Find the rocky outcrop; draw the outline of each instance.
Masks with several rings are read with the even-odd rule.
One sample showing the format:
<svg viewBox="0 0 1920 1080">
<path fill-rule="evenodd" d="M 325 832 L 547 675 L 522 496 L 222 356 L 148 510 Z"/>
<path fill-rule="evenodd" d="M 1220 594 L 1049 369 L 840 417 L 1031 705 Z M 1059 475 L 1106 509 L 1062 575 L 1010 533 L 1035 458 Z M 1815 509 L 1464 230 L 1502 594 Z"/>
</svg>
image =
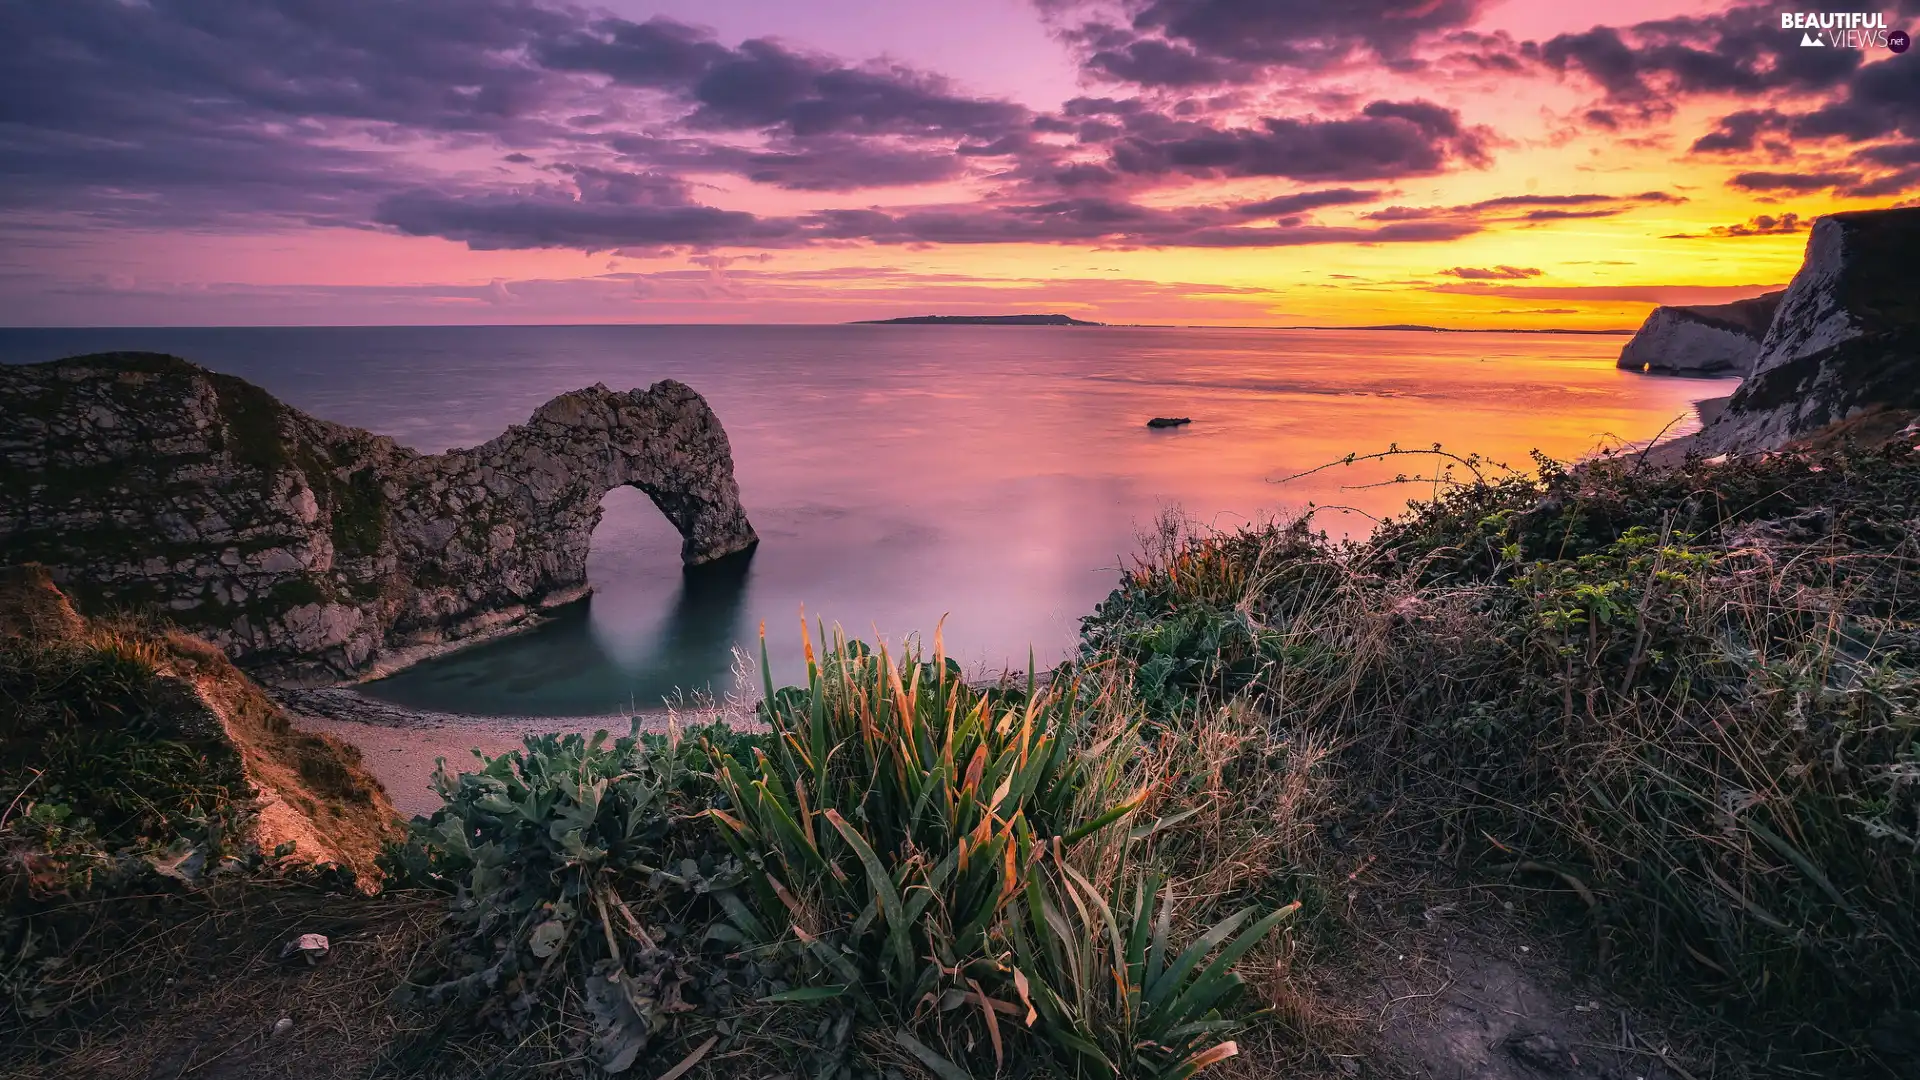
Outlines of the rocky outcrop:
<svg viewBox="0 0 1920 1080">
<path fill-rule="evenodd" d="M 1713 423 L 1700 432 L 1700 445 L 1717 452 L 1772 448 L 1830 425 L 1875 410 L 1920 409 L 1920 254 L 1920 207 L 1834 214 L 1819 219 L 1812 228 L 1803 265 L 1787 289 L 1748 376 Z"/>
<path fill-rule="evenodd" d="M 1628 370 L 1680 375 L 1744 375 L 1750 368 L 1785 291 L 1779 291 L 1723 305 L 1657 306 L 1623 350 L 1616 366 Z"/>
<path fill-rule="evenodd" d="M 746 551 L 758 540 L 739 503 L 727 436 L 701 396 L 678 381 L 621 393 L 599 386 L 562 395 L 537 409 L 528 422 L 477 448 L 423 456 L 384 437 L 305 415 L 245 381 L 160 354 L 128 352 L 0 368 L 0 563 L 40 561 L 82 605 L 151 607 L 213 642 L 250 670 L 285 682 L 316 683 L 382 673 L 457 643 L 495 634 L 587 593 L 586 557 L 605 493 L 624 484 L 644 490 L 683 535 L 683 561 L 694 565 Z"/>
</svg>

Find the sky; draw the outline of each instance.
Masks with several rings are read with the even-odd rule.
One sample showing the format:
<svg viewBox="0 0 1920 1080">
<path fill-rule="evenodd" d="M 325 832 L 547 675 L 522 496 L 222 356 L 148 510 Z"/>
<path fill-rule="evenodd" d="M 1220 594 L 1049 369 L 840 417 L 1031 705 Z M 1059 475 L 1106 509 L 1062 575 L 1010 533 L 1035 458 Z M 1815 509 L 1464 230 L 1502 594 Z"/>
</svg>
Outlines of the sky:
<svg viewBox="0 0 1920 1080">
<path fill-rule="evenodd" d="M 817 323 L 932 313 L 1056 312 L 1120 323 L 1614 328 L 1634 326 L 1655 303 L 1719 303 L 1783 286 L 1798 265 L 1810 222 L 1823 213 L 1920 202 L 1920 53 L 1890 49 L 1889 33 L 1920 28 L 1920 0 L 1864 9 L 1868 31 L 1783 29 L 1781 15 L 1828 9 L 1711 0 L 984 0 L 606 0 L 594 6 L 528 0 L 0 0 L 0 326 L 685 322 Z"/>
</svg>

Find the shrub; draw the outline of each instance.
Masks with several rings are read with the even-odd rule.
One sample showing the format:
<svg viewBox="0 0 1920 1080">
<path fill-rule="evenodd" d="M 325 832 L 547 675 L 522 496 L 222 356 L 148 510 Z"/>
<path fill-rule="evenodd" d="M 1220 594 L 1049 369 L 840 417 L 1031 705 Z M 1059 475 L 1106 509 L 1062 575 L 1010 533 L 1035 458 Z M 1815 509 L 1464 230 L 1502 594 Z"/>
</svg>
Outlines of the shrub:
<svg viewBox="0 0 1920 1080">
<path fill-rule="evenodd" d="M 1311 636 L 1290 635 L 1271 617 L 1263 602 L 1274 595 L 1308 598 L 1340 577 L 1328 563 L 1296 556 L 1318 550 L 1303 523 L 1197 536 L 1169 515 L 1148 539 L 1145 552 L 1117 589 L 1082 621 L 1082 660 L 1117 664 L 1128 673 L 1129 689 L 1147 717 L 1159 727 L 1208 704 L 1263 692 L 1275 667 L 1331 659 Z"/>
<path fill-rule="evenodd" d="M 711 889 L 725 888 L 738 873 L 696 814 L 706 808 L 701 768 L 711 752 L 737 751 L 751 740 L 716 725 L 688 739 L 639 736 L 637 720 L 632 735 L 609 741 L 607 734 L 528 737 L 523 749 L 480 760 L 478 770 L 455 774 L 441 764 L 432 781 L 446 803 L 429 818 L 415 820 L 407 846 L 389 855 L 390 871 L 405 880 L 442 887 L 455 893 L 446 941 L 410 997 L 432 1004 L 461 1003 L 472 1018 L 517 1034 L 549 1018 L 555 1002 L 570 1002 L 594 1021 L 586 1053 L 610 1073 L 629 1068 L 689 995 L 726 990 L 695 965 L 703 919 L 675 916 Z"/>
<path fill-rule="evenodd" d="M 1118 794 L 1136 745 L 1131 726 L 1114 722 L 1076 679 L 1022 692 L 976 691 L 963 681 L 936 636 L 931 662 L 912 651 L 901 663 L 838 635 L 818 659 L 807 642 L 807 686 L 767 690 L 762 713 L 772 731 L 767 748 L 722 757 L 718 776 L 731 808 L 709 811 L 748 872 L 743 898 L 722 895 L 743 945 L 808 964 L 816 984 L 780 996 L 786 1000 L 847 999 L 871 1022 L 898 1023 L 897 1042 L 941 1076 L 962 1076 L 969 1046 L 990 1046 L 998 1069 L 1011 1039 L 1037 1035 L 1074 1069 L 1116 1076 L 1184 1076 L 1233 1052 L 1219 1037 L 1236 1024 L 1222 1016 L 1240 986 L 1231 966 L 1287 913 L 1268 915 L 1227 943 L 1252 912 L 1240 913 L 1170 959 L 1168 900 L 1153 936 L 1121 939 L 1121 929 L 1149 926 L 1154 888 L 1125 878 L 1125 821 L 1149 793 Z M 1195 965 L 1225 943 L 1225 949 L 1203 970 Z"/>
</svg>

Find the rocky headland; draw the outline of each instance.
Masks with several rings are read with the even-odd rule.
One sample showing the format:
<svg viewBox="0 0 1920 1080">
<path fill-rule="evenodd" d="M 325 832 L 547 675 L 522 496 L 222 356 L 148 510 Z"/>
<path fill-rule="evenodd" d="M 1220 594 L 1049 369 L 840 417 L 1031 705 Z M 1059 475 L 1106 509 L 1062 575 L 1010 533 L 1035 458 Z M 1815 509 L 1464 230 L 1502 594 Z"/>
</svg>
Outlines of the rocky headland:
<svg viewBox="0 0 1920 1080">
<path fill-rule="evenodd" d="M 1804 262 L 1786 291 L 1755 358 L 1723 412 L 1700 433 L 1703 446 L 1721 452 L 1773 448 L 1839 422 L 1854 420 L 1869 412 L 1907 413 L 1920 408 L 1920 256 L 1920 207 L 1834 214 L 1817 220 L 1811 231 Z"/>
<path fill-rule="evenodd" d="M 1696 375 L 1742 374 L 1750 368 L 1785 291 L 1721 305 L 1658 306 L 1623 349 L 1617 365 L 1623 369 L 1663 374 Z"/>
<path fill-rule="evenodd" d="M 727 435 L 701 395 L 674 380 L 622 393 L 598 385 L 561 395 L 537 409 L 529 420 L 479 447 L 427 456 L 373 433 L 308 416 L 248 382 L 162 354 L 117 352 L 0 369 L 0 563 L 40 562 L 83 607 L 151 608 L 214 643 L 254 673 L 285 683 L 328 683 L 379 675 L 454 645 L 525 624 L 540 612 L 586 595 L 586 557 L 605 493 L 620 485 L 641 488 L 680 531 L 687 565 L 748 552 L 758 540 L 740 504 Z"/>
<path fill-rule="evenodd" d="M 1838 213 L 1818 219 L 1811 230 L 1803 264 L 1786 290 L 1734 304 L 1692 308 L 1658 307 L 1622 353 L 1621 368 L 1671 374 L 1736 374 L 1744 381 L 1731 397 L 1702 412 L 1703 430 L 1686 441 L 1684 449 L 1733 454 L 1777 448 L 1839 424 L 1868 422 L 1879 435 L 1897 429 L 1920 408 L 1920 263 L 1912 255 L 1920 241 L 1920 207 Z"/>
</svg>

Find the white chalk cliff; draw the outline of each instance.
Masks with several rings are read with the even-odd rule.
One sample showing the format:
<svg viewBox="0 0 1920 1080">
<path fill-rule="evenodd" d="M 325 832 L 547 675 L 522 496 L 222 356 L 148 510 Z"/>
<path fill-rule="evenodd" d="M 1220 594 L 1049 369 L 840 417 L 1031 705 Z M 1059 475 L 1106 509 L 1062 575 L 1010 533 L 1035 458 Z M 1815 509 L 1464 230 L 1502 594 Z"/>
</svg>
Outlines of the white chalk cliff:
<svg viewBox="0 0 1920 1080">
<path fill-rule="evenodd" d="M 1752 366 L 1783 293 L 1778 292 L 1723 305 L 1661 306 L 1654 310 L 1622 351 L 1617 366 L 1628 370 L 1680 375 L 1744 375 Z"/>
<path fill-rule="evenodd" d="M 1825 426 L 1878 409 L 1920 410 L 1920 207 L 1834 214 L 1819 219 L 1811 230 L 1804 263 L 1783 296 L 1750 371 L 1722 414 L 1700 434 L 1701 445 L 1716 451 L 1738 451 L 1776 447 Z"/>
</svg>

